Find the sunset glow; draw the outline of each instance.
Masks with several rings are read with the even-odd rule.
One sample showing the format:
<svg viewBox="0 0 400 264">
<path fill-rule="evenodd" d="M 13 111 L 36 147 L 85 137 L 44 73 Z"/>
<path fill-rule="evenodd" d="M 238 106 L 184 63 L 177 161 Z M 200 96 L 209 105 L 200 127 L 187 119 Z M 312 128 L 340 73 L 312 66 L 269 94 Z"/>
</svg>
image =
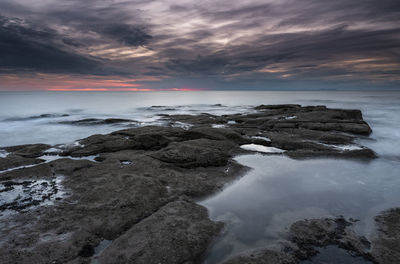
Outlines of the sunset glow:
<svg viewBox="0 0 400 264">
<path fill-rule="evenodd" d="M 47 91 L 97 91 L 130 91 L 141 92 L 162 91 L 200 91 L 205 89 L 189 88 L 169 88 L 159 89 L 139 88 L 48 88 Z"/>
</svg>

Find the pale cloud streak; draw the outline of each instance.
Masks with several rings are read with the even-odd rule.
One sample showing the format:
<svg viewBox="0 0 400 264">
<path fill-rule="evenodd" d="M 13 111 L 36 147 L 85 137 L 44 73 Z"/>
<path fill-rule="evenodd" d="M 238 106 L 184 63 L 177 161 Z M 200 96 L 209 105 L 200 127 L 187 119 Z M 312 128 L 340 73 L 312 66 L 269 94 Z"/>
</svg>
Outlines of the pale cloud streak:
<svg viewBox="0 0 400 264">
<path fill-rule="evenodd" d="M 68 0 L 64 1 L 48 0 L 20 0 L 12 1 L 0 0 L 0 54 L 6 59 L 0 60 L 0 74 L 19 76 L 41 74 L 96 76 L 101 79 L 105 76 L 119 76 L 123 78 L 156 78 L 157 80 L 142 82 L 147 87 L 152 86 L 160 88 L 177 85 L 208 86 L 212 88 L 228 87 L 232 85 L 260 89 L 271 83 L 306 81 L 320 81 L 322 86 L 325 82 L 336 81 L 349 82 L 361 88 L 366 83 L 382 84 L 398 88 L 400 71 L 400 2 L 396 0 L 356 0 L 352 1 L 304 0 L 201 1 L 185 0 L 179 2 L 170 0 L 158 1 L 92 0 L 88 1 Z"/>
</svg>

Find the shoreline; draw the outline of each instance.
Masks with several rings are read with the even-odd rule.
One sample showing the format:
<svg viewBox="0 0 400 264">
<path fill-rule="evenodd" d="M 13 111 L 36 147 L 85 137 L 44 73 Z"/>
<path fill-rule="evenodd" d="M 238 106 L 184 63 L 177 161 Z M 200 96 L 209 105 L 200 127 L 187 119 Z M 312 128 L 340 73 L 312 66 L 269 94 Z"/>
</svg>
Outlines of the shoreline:
<svg viewBox="0 0 400 264">
<path fill-rule="evenodd" d="M 106 135 L 94 135 L 79 141 L 73 146 L 36 144 L 1 148 L 5 156 L 0 158 L 0 176 L 1 192 L 38 193 L 46 192 L 46 197 L 34 198 L 28 196 L 2 205 L 1 211 L 15 211 L 8 216 L 0 218 L 3 241 L 0 252 L 7 260 L 19 263 L 45 263 L 49 261 L 76 263 L 90 263 L 95 258 L 100 263 L 125 263 L 131 261 L 141 263 L 197 263 L 222 228 L 222 224 L 211 221 L 204 207 L 198 205 L 193 201 L 207 195 L 213 195 L 247 169 L 232 159 L 236 155 L 258 152 L 267 155 L 283 155 L 298 159 L 318 157 L 332 157 L 371 160 L 377 156 L 372 150 L 354 143 L 358 137 L 367 137 L 372 131 L 359 110 L 329 109 L 323 106 L 303 107 L 299 105 L 263 105 L 255 107 L 256 113 L 216 116 L 208 114 L 192 115 L 164 115 L 163 119 L 170 123 L 167 127 L 151 126 L 119 130 Z M 319 242 L 306 242 L 312 246 L 338 244 L 342 243 L 337 241 Z M 102 241 L 113 241 L 99 254 L 95 250 Z M 314 256 L 296 242 L 292 241 L 308 259 Z M 286 261 L 279 252 L 268 253 L 260 258 L 273 254 Z M 47 161 L 44 156 L 56 156 L 60 158 Z M 301 259 L 293 248 L 295 262 Z M 9 171 L 4 171 L 20 166 L 26 167 Z M 47 202 L 55 203 L 50 206 L 41 206 Z M 379 251 L 372 257 L 381 258 Z M 14 230 L 13 225 L 20 226 L 19 230 Z M 56 179 L 63 175 L 62 183 Z M 258 256 L 252 263 L 261 261 Z M 86 160 L 89 155 L 94 160 Z M 334 221 L 325 219 L 323 223 Z"/>
</svg>

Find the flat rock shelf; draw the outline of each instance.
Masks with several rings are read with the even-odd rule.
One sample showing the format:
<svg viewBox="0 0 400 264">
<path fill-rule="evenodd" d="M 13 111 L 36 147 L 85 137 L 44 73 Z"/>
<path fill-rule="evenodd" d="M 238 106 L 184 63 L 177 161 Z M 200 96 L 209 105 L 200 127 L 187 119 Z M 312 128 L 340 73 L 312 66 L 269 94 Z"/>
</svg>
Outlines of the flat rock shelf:
<svg viewBox="0 0 400 264">
<path fill-rule="evenodd" d="M 218 116 L 209 114 L 191 115 L 162 115 L 165 126 L 148 126 L 119 130 L 106 135 L 93 135 L 69 145 L 32 144 L 0 148 L 0 263 L 201 263 L 206 251 L 223 228 L 224 223 L 211 221 L 205 208 L 195 203 L 200 199 L 222 190 L 226 184 L 245 174 L 248 168 L 233 160 L 234 156 L 256 152 L 265 155 L 284 155 L 296 159 L 323 157 L 370 160 L 377 157 L 373 150 L 355 143 L 358 138 L 369 136 L 372 131 L 359 110 L 330 109 L 322 106 L 278 105 L 259 105 L 251 113 Z M 335 246 L 373 263 L 400 263 L 399 209 L 394 209 L 377 216 L 378 235 L 375 240 L 369 241 L 352 231 L 352 222 L 346 218 L 304 220 L 293 224 L 290 228 L 291 237 L 286 248 L 279 250 L 263 249 L 230 259 L 225 263 L 298 263 L 312 258 L 316 253 L 318 247 Z M 126 122 L 110 118 L 107 122 Z"/>
</svg>

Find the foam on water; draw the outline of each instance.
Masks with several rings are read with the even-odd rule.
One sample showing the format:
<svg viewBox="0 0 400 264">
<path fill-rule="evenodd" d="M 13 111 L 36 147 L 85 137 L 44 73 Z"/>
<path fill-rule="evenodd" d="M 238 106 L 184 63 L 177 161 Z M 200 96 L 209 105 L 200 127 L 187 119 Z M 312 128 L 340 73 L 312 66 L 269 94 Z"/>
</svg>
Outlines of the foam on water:
<svg viewBox="0 0 400 264">
<path fill-rule="evenodd" d="M 335 148 L 345 151 L 359 150 L 364 149 L 360 146 L 356 145 L 330 145 L 333 146 Z"/>
<path fill-rule="evenodd" d="M 252 144 L 246 144 L 239 146 L 243 149 L 258 152 L 275 154 L 278 153 L 282 153 L 286 151 L 278 148 L 263 146 L 264 145 Z"/>
<path fill-rule="evenodd" d="M 172 126 L 173 127 L 177 127 L 182 128 L 186 130 L 190 129 L 193 125 L 186 123 L 178 121 L 177 121 L 173 123 Z"/>
<path fill-rule="evenodd" d="M 226 125 L 222 124 L 214 124 L 213 123 L 212 128 L 226 128 Z"/>
<path fill-rule="evenodd" d="M 307 140 L 307 142 L 311 142 L 325 146 L 327 146 L 327 147 L 343 151 L 349 151 L 358 150 L 362 150 L 363 148 L 363 147 L 356 144 L 339 145 L 331 144 L 327 144 L 312 140 Z"/>
<path fill-rule="evenodd" d="M 8 152 L 4 150 L 0 150 L 0 158 L 4 158 L 8 156 L 10 154 Z"/>
<path fill-rule="evenodd" d="M 271 140 L 269 138 L 260 136 L 253 136 L 250 138 L 262 140 L 267 142 L 271 142 Z"/>
<path fill-rule="evenodd" d="M 98 156 L 99 155 L 94 155 L 78 157 L 67 156 L 51 155 L 42 155 L 44 156 L 40 156 L 39 159 L 45 160 L 46 163 L 49 162 L 59 159 L 61 159 L 65 158 L 75 160 L 88 160 L 93 162 L 97 162 L 96 159 Z"/>
<path fill-rule="evenodd" d="M 59 175 L 50 180 L 45 179 L 35 180 L 27 179 L 29 180 L 24 180 L 0 183 L 0 207 L 10 207 L 1 213 L 1 217 L 9 215 L 14 209 L 14 205 L 24 209 L 34 206 L 44 206 L 53 205 L 55 201 L 64 197 L 66 193 L 62 185 L 63 177 Z"/>
</svg>

